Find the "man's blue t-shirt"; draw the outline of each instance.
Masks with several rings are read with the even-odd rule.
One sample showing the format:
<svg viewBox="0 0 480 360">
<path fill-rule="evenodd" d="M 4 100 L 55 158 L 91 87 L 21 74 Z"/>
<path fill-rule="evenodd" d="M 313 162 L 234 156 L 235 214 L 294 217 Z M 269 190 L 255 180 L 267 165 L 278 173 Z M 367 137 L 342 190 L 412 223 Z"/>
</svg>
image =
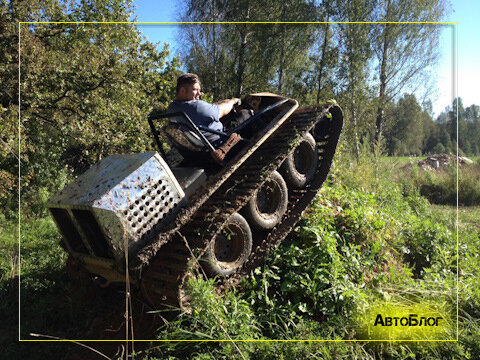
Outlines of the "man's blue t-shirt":
<svg viewBox="0 0 480 360">
<path fill-rule="evenodd" d="M 195 124 L 204 126 L 217 131 L 223 131 L 223 124 L 221 123 L 219 118 L 220 110 L 219 106 L 215 104 L 211 104 L 201 100 L 181 101 L 174 100 L 169 106 L 167 110 L 169 112 L 185 112 Z M 218 135 L 202 131 L 204 135 L 211 143 L 221 138 Z"/>
</svg>

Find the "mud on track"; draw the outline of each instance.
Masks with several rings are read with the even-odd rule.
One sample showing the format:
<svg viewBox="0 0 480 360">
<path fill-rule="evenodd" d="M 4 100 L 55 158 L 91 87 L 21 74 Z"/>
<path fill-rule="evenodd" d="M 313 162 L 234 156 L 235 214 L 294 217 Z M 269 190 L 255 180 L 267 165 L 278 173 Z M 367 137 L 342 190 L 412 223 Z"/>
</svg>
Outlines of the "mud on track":
<svg viewBox="0 0 480 360">
<path fill-rule="evenodd" d="M 299 190 L 289 190 L 289 203 L 286 214 L 277 226 L 262 236 L 262 240 L 257 242 L 247 263 L 236 273 L 218 283 L 219 292 L 237 284 L 240 279 L 264 261 L 269 252 L 287 236 L 317 193 L 328 175 L 343 124 L 343 115 L 341 109 L 335 105 L 302 107 L 298 109 L 283 122 L 281 126 L 246 159 L 195 211 L 189 214 L 189 219 L 172 233 L 171 238 L 149 261 L 149 265 L 142 277 L 142 288 L 147 302 L 157 305 L 164 303 L 187 310 L 189 306 L 184 290 L 189 277 L 202 276 L 201 259 L 210 241 L 220 230 L 231 214 L 241 209 L 272 172 L 277 169 L 299 141 L 307 132 L 312 131 L 318 146 L 319 159 L 314 178 L 306 188 Z"/>
</svg>

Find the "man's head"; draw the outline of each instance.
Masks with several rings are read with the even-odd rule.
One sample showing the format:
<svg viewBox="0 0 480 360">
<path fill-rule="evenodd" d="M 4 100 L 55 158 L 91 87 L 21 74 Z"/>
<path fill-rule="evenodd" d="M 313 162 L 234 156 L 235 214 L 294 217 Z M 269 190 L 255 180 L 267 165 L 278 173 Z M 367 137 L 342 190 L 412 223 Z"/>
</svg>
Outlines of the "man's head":
<svg viewBox="0 0 480 360">
<path fill-rule="evenodd" d="M 198 75 L 191 73 L 185 73 L 178 77 L 177 81 L 176 94 L 176 99 L 182 101 L 199 100 L 201 93 L 201 83 Z"/>
</svg>

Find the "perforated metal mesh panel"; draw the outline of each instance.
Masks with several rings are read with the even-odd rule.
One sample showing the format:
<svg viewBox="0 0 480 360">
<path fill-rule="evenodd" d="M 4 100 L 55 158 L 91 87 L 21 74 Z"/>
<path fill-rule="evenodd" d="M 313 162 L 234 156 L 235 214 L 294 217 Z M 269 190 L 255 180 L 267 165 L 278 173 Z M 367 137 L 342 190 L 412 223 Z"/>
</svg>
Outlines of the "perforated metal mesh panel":
<svg viewBox="0 0 480 360">
<path fill-rule="evenodd" d="M 168 215 L 173 213 L 174 210 L 178 205 L 181 199 L 173 185 L 168 181 L 164 179 L 160 179 L 154 183 L 128 206 L 124 213 L 128 222 L 131 232 L 137 236 L 151 235 L 150 234 L 154 226 L 166 219 Z"/>
</svg>

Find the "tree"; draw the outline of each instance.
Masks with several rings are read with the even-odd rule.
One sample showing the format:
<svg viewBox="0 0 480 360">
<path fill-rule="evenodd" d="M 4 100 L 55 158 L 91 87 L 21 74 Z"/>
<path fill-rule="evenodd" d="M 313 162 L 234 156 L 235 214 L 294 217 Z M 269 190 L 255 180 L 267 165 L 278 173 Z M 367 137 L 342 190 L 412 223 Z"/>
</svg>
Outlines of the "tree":
<svg viewBox="0 0 480 360">
<path fill-rule="evenodd" d="M 415 96 L 406 93 L 391 110 L 391 116 L 393 120 L 393 125 L 386 134 L 387 142 L 387 148 L 390 155 L 421 155 L 423 150 L 425 134 L 424 131 L 424 122 L 428 119 L 428 115 L 422 109 Z"/>
<path fill-rule="evenodd" d="M 436 25 L 426 24 L 399 24 L 385 23 L 376 25 L 372 45 L 376 55 L 378 79 L 378 101 L 376 115 L 376 125 L 375 140 L 378 141 L 382 135 L 385 118 L 385 108 L 387 103 L 400 95 L 407 86 L 419 84 L 421 76 L 427 74 L 428 67 L 434 63 L 438 56 L 438 43 L 440 27 Z M 387 0 L 377 2 L 374 18 L 377 21 L 391 22 L 426 21 L 439 21 L 446 13 L 446 4 L 444 0 L 427 1 L 419 0 Z"/>
<path fill-rule="evenodd" d="M 195 72 L 201 77 L 205 90 L 214 93 L 214 100 L 219 92 L 224 97 L 232 95 L 239 96 L 245 93 L 257 90 L 268 90 L 285 93 L 303 81 L 303 74 L 308 62 L 308 50 L 315 29 L 314 25 L 302 26 L 291 24 L 257 24 L 235 23 L 233 24 L 189 24 L 181 27 L 181 35 L 184 46 L 183 57 L 189 71 Z M 186 2 L 179 19 L 185 21 L 212 21 L 210 8 L 218 9 L 214 21 L 277 21 L 281 19 L 285 21 L 300 21 L 311 20 L 310 15 L 315 9 L 314 4 L 303 0 L 288 0 L 282 3 L 271 1 L 262 4 L 248 0 L 225 2 L 217 0 L 199 2 Z M 217 29 L 215 41 L 207 36 L 214 25 Z M 215 93 L 214 88 L 222 90 Z"/>
<path fill-rule="evenodd" d="M 205 89 L 213 94 L 213 99 L 218 101 L 220 92 L 226 91 L 220 86 L 224 82 L 220 69 L 224 69 L 228 65 L 228 61 L 225 50 L 222 46 L 221 38 L 222 34 L 225 30 L 225 26 L 220 24 L 205 23 L 207 24 L 183 24 L 181 27 L 182 33 L 182 37 L 181 41 L 188 50 L 184 52 L 185 65 L 190 69 L 189 71 L 197 73 L 203 81 Z M 224 21 L 225 11 L 225 5 L 224 1 L 208 0 L 200 1 L 188 1 L 182 4 L 183 8 L 180 20 L 185 22 L 202 20 L 207 22 L 220 21 Z"/>
<path fill-rule="evenodd" d="M 310 49 L 310 61 L 312 65 L 308 79 L 306 83 L 307 88 L 311 91 L 316 90 L 315 99 L 316 104 L 320 104 L 321 101 L 333 97 L 333 91 L 335 87 L 334 76 L 334 72 L 337 67 L 339 59 L 339 53 L 337 44 L 334 36 L 335 30 L 334 24 L 328 23 L 335 18 L 337 8 L 328 1 L 323 1 L 318 5 L 317 16 L 317 21 L 326 23 L 317 26 L 314 36 L 314 40 Z"/>
<path fill-rule="evenodd" d="M 458 127 L 458 140 L 459 152 L 468 155 L 477 155 L 480 147 L 480 125 L 479 106 L 474 104 L 464 109 L 462 98 L 453 101 L 451 106 L 447 107 L 444 112 L 440 113 L 433 125 L 427 125 L 431 130 L 426 141 L 424 152 L 426 153 L 437 152 L 441 145 L 445 152 L 456 153 L 457 135 L 457 125 Z M 458 126 L 457 123 L 457 102 L 458 104 Z"/>
<path fill-rule="evenodd" d="M 354 152 L 358 161 L 360 154 L 360 131 L 366 132 L 368 107 L 369 90 L 367 82 L 368 74 L 368 66 L 371 52 L 369 39 L 371 32 L 371 26 L 367 24 L 359 24 L 350 23 L 346 24 L 339 24 L 340 42 L 340 55 L 341 57 L 338 74 L 344 88 L 342 92 L 342 97 L 347 116 L 346 129 L 350 136 L 351 142 L 354 146 Z M 339 0 L 335 3 L 338 10 L 339 20 L 350 22 L 367 19 L 372 10 L 373 2 L 357 1 L 345 1 Z M 359 119 L 363 119 L 362 130 L 360 128 Z"/>
<path fill-rule="evenodd" d="M 400 97 L 406 92 L 418 94 L 417 90 L 429 85 L 425 80 L 430 66 L 435 62 L 437 55 L 436 46 L 440 29 L 439 25 L 417 24 L 346 24 L 341 22 L 364 21 L 405 22 L 412 21 L 439 21 L 446 12 L 446 0 L 427 2 L 423 0 L 351 1 L 340 0 L 324 1 L 286 0 L 282 2 L 267 1 L 262 3 L 245 0 L 203 0 L 197 3 L 190 0 L 185 3 L 180 19 L 200 21 L 338 21 L 338 24 L 305 25 L 280 23 L 268 24 L 217 24 L 187 25 L 181 28 L 185 45 L 183 55 L 188 70 L 199 74 L 203 81 L 204 89 L 217 97 L 239 96 L 246 93 L 258 91 L 273 91 L 297 99 L 303 103 L 319 103 L 324 99 L 337 98 L 345 111 L 345 135 L 354 153 L 358 156 L 361 141 L 374 138 L 379 141 L 386 128 L 390 131 L 396 122 L 391 116 Z M 427 111 L 419 110 L 421 122 L 421 144 L 414 144 L 417 152 L 433 148 L 440 139 L 440 134 Z M 473 150 L 472 141 L 468 140 Z"/>
<path fill-rule="evenodd" d="M 164 107 L 173 96 L 173 87 L 178 61 L 167 64 L 165 60 L 169 49 L 158 51 L 153 44 L 143 41 L 138 30 L 131 24 L 44 24 L 21 25 L 21 130 L 22 203 L 27 204 L 35 199 L 40 190 L 49 193 L 57 190 L 74 174 L 85 169 L 105 156 L 113 153 L 143 151 L 150 147 L 151 142 L 145 118 L 153 106 Z M 128 1 L 113 1 L 99 0 L 74 3 L 63 1 L 52 0 L 48 2 L 32 1 L 26 6 L 11 1 L 1 14 L 6 21 L 0 41 L 10 44 L 5 55 L 10 60 L 0 71 L 1 80 L 0 97 L 2 101 L 2 124 L 7 123 L 2 129 L 15 128 L 18 103 L 18 85 L 10 79 L 18 80 L 17 58 L 18 30 L 16 26 L 19 19 L 34 21 L 128 21 L 132 13 L 132 3 Z M 14 155 L 18 152 L 10 137 L 4 137 L 2 132 L 3 145 L 10 148 L 1 155 L 0 166 L 3 174 L 14 174 L 18 171 Z M 16 75 L 12 76 L 12 69 L 16 70 Z"/>
<path fill-rule="evenodd" d="M 471 150 L 470 155 L 479 155 L 480 143 L 480 106 L 476 105 L 471 105 L 465 109 L 465 117 L 467 124 L 467 133 L 468 139 L 471 145 Z"/>
</svg>

